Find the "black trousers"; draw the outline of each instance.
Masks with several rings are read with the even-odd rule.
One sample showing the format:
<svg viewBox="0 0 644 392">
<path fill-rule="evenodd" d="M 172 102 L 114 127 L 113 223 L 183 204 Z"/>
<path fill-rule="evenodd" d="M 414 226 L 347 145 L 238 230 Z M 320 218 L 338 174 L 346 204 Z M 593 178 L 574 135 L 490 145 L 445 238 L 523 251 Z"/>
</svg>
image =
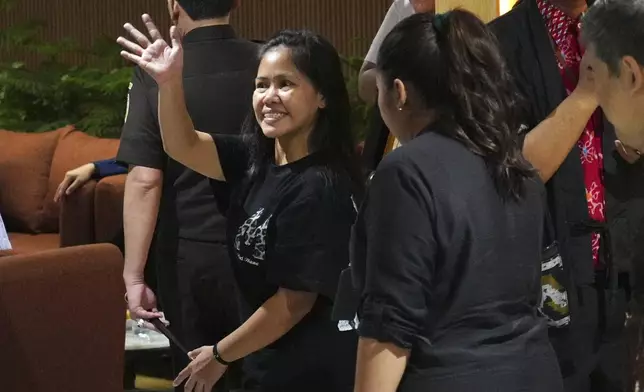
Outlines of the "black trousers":
<svg viewBox="0 0 644 392">
<path fill-rule="evenodd" d="M 239 326 L 239 318 L 235 282 L 229 259 L 226 244 L 201 242 L 180 239 L 173 241 L 158 241 L 157 266 L 158 285 L 157 294 L 170 325 L 169 328 L 189 351 L 205 345 L 213 345 Z M 241 367 L 234 363 L 216 387 L 215 391 L 226 391 L 239 387 L 241 376 Z M 189 358 L 176 347 L 171 345 L 175 376 L 189 363 Z M 181 385 L 176 391 L 184 391 Z"/>
<path fill-rule="evenodd" d="M 608 294 L 605 273 L 597 272 L 594 284 L 576 287 L 569 295 L 575 295 L 575 306 L 571 308 L 572 323 L 567 329 L 550 329 L 550 340 L 558 356 L 566 392 L 624 392 L 629 369 L 628 368 L 626 337 L 624 325 L 627 311 L 629 293 L 627 276 L 620 276 L 620 284 L 616 293 Z"/>
</svg>

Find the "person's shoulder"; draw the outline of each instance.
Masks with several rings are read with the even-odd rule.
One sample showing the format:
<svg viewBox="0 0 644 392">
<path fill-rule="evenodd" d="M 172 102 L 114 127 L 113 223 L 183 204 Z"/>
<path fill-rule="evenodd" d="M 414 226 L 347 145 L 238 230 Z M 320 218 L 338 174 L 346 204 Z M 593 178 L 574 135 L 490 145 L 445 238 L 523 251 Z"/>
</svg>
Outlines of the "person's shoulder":
<svg viewBox="0 0 644 392">
<path fill-rule="evenodd" d="M 528 2 L 533 0 L 522 0 L 522 1 L 504 14 L 494 19 L 488 23 L 488 27 L 492 30 L 499 39 L 516 36 L 520 28 L 526 23 L 525 19 L 528 8 Z"/>
<path fill-rule="evenodd" d="M 394 150 L 383 159 L 383 164 L 411 164 L 420 160 L 424 161 L 431 160 L 440 160 L 442 156 L 465 152 L 464 146 L 456 140 L 445 136 L 433 130 L 429 130 L 422 133 L 401 147 Z"/>
<path fill-rule="evenodd" d="M 415 12 L 410 0 L 394 0 L 391 6 L 395 11 L 397 15 L 399 20 L 403 19 L 414 14 Z"/>
<path fill-rule="evenodd" d="M 415 140 L 397 148 L 385 155 L 379 164 L 375 172 L 374 177 L 393 176 L 414 176 L 418 170 L 419 166 L 424 166 L 421 162 L 423 154 L 430 158 L 429 152 L 418 147 L 418 143 L 414 143 Z"/>
<path fill-rule="evenodd" d="M 292 181 L 285 191 L 287 199 L 305 202 L 312 205 L 341 205 L 352 209 L 353 191 L 352 180 L 348 173 L 342 170 L 338 170 L 326 165 L 311 165 L 298 173 L 296 178 Z"/>
<path fill-rule="evenodd" d="M 232 39 L 232 43 L 248 51 L 253 53 L 257 53 L 263 43 L 263 41 L 259 40 L 249 40 L 244 38 L 238 37 Z"/>
<path fill-rule="evenodd" d="M 450 170 L 450 162 L 457 162 L 461 165 L 470 164 L 475 157 L 463 144 L 451 138 L 442 135 L 435 131 L 426 131 L 401 147 L 394 150 L 385 156 L 379 165 L 377 171 L 392 173 L 396 175 L 400 175 L 421 178 L 432 181 L 436 179 L 441 180 Z"/>
</svg>

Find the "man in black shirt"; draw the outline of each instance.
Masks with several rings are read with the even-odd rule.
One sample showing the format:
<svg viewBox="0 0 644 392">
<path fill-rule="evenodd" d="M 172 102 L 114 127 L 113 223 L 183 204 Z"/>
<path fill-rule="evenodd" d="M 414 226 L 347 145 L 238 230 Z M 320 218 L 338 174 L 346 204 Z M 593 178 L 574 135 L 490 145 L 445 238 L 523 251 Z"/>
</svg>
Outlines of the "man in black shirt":
<svg viewBox="0 0 644 392">
<path fill-rule="evenodd" d="M 567 392 L 622 391 L 627 370 L 624 326 L 633 275 L 631 269 L 644 261 L 644 248 L 636 233 L 644 231 L 644 172 L 641 159 L 617 140 L 614 129 L 599 109 L 592 76 L 587 59 L 582 60 L 584 49 L 579 37 L 582 15 L 587 9 L 586 0 L 521 0 L 513 10 L 491 23 L 509 67 L 528 103 L 525 121 L 530 131 L 522 135 L 524 155 L 538 170 L 547 188 L 547 199 L 562 257 L 566 281 L 562 282 L 567 290 L 571 324 L 561 327 L 550 327 L 550 339 L 556 351 Z"/>
<path fill-rule="evenodd" d="M 238 315 L 235 304 L 234 285 L 226 248 L 225 219 L 223 215 L 228 190 L 225 184 L 211 185 L 207 179 L 168 158 L 163 149 L 158 120 L 158 89 L 156 83 L 141 69 L 137 67 L 130 87 L 126 118 L 117 159 L 131 165 L 126 182 L 124 206 L 125 254 L 124 277 L 130 311 L 135 318 L 157 317 L 155 295 L 144 282 L 143 273 L 152 236 L 156 228 L 158 290 L 165 315 L 173 332 L 188 350 L 215 343 L 238 325 Z M 237 4 L 237 0 L 169 0 L 168 5 L 174 22 L 183 37 L 184 55 L 184 84 L 187 108 L 197 129 L 207 132 L 215 129 L 219 132 L 238 133 L 244 118 L 251 109 L 251 100 L 257 66 L 257 45 L 238 38 L 229 23 L 230 10 Z M 186 366 L 189 358 L 174 346 L 173 353 L 176 372 Z M 138 36 L 138 44 L 144 48 L 151 44 L 144 36 Z"/>
</svg>

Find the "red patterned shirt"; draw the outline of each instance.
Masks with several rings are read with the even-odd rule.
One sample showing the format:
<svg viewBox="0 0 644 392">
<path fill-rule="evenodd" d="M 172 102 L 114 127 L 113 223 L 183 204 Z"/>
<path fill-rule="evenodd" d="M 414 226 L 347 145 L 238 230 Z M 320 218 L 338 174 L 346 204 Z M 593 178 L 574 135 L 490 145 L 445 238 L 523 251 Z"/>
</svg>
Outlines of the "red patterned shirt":
<svg viewBox="0 0 644 392">
<path fill-rule="evenodd" d="M 578 41 L 580 22 L 572 18 L 545 0 L 537 0 L 538 5 L 552 39 L 557 50 L 561 53 L 561 57 L 557 55 L 557 61 L 567 93 L 570 94 L 575 88 L 579 75 L 581 59 L 583 55 L 583 49 Z M 584 174 L 584 179 L 589 216 L 594 221 L 605 222 L 604 207 L 605 203 L 603 177 L 603 160 L 600 113 L 598 109 L 593 115 L 589 121 L 577 144 L 580 151 L 580 156 Z M 593 265 L 598 266 L 600 242 L 600 235 L 595 232 L 592 236 Z M 573 77 L 569 77 L 572 72 Z"/>
</svg>

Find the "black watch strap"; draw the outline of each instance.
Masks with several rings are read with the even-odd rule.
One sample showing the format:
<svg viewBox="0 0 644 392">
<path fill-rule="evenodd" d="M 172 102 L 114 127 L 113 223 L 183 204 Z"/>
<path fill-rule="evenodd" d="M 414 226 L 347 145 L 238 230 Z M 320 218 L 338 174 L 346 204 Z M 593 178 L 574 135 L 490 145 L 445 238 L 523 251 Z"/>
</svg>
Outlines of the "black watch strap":
<svg viewBox="0 0 644 392">
<path fill-rule="evenodd" d="M 218 351 L 217 345 L 216 343 L 213 347 L 213 356 L 216 361 L 225 366 L 228 366 L 232 363 L 231 362 L 225 361 L 220 355 Z"/>
</svg>

